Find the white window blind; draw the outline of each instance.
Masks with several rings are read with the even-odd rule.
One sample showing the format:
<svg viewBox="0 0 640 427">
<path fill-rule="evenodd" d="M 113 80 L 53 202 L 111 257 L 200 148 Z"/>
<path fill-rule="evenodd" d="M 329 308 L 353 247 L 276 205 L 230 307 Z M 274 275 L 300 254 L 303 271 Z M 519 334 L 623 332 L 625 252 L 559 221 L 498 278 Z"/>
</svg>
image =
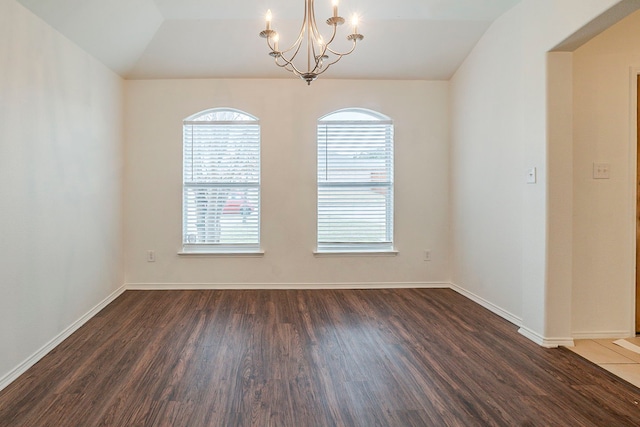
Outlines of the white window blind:
<svg viewBox="0 0 640 427">
<path fill-rule="evenodd" d="M 319 252 L 393 251 L 393 124 L 387 117 L 367 110 L 349 109 L 329 114 L 319 120 L 317 130 L 318 157 L 317 242 Z"/>
<path fill-rule="evenodd" d="M 225 109 L 214 109 L 193 116 L 183 122 L 183 250 L 195 252 L 254 252 L 259 250 L 260 244 L 260 127 L 256 118 L 235 110 Z"/>
</svg>

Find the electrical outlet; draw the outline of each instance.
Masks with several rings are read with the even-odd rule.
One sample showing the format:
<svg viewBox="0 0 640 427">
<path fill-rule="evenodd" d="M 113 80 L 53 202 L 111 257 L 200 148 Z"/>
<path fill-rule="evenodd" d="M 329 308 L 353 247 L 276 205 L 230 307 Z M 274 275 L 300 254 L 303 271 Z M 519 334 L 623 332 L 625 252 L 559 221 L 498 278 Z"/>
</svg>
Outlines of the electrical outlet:
<svg viewBox="0 0 640 427">
<path fill-rule="evenodd" d="M 431 251 L 427 250 L 425 250 L 423 254 L 423 257 L 424 261 L 431 261 Z"/>
<path fill-rule="evenodd" d="M 609 179 L 610 177 L 610 164 L 608 163 L 594 163 L 593 166 L 593 179 Z"/>
<path fill-rule="evenodd" d="M 156 258 L 155 251 L 151 250 L 148 250 L 147 253 L 147 262 L 155 262 L 156 260 Z"/>
</svg>

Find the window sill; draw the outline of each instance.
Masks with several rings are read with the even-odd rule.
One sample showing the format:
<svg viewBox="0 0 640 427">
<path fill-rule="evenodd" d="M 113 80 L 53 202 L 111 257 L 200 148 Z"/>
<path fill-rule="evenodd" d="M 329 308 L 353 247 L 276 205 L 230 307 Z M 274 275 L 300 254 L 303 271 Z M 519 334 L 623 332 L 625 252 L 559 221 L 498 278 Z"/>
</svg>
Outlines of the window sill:
<svg viewBox="0 0 640 427">
<path fill-rule="evenodd" d="M 178 252 L 178 256 L 183 257 L 215 257 L 232 258 L 236 257 L 241 258 L 260 258 L 265 256 L 265 252 L 261 250 L 257 251 L 247 251 L 243 252 L 239 251 L 230 251 L 222 252 L 198 250 L 183 250 Z"/>
<path fill-rule="evenodd" d="M 360 257 L 387 257 L 397 256 L 400 252 L 396 250 L 372 251 L 317 251 L 316 249 L 313 253 L 315 257 L 323 258 L 326 257 L 343 257 L 347 256 Z"/>
</svg>

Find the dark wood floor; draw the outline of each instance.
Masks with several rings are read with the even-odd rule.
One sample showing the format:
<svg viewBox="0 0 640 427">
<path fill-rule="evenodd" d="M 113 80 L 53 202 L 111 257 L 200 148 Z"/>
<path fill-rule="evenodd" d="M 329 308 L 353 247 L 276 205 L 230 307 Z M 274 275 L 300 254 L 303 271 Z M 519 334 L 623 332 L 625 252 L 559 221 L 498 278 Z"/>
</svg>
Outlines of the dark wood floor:
<svg viewBox="0 0 640 427">
<path fill-rule="evenodd" d="M 85 426 L 369 426 L 640 426 L 640 390 L 564 349 L 543 349 L 518 334 L 514 326 L 450 290 L 364 290 L 288 291 L 127 291 L 0 394 L 0 426 Z"/>
</svg>

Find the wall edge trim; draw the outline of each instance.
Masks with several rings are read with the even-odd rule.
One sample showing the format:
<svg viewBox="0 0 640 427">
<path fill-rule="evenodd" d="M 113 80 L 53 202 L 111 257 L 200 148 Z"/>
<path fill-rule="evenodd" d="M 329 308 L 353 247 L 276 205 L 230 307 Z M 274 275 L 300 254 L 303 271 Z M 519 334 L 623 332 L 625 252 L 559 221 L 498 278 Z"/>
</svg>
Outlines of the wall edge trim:
<svg viewBox="0 0 640 427">
<path fill-rule="evenodd" d="M 573 338 L 569 337 L 554 337 L 556 338 L 544 337 L 531 329 L 521 326 L 518 330 L 519 333 L 537 344 L 543 347 L 548 348 L 556 348 L 561 346 L 570 347 L 574 347 L 574 342 Z"/>
<path fill-rule="evenodd" d="M 451 289 L 464 296 L 476 303 L 480 305 L 488 310 L 510 322 L 519 327 L 522 326 L 522 318 L 521 318 L 477 295 L 465 289 L 458 285 L 451 283 L 450 285 Z"/>
<path fill-rule="evenodd" d="M 92 318 L 101 310 L 121 295 L 127 289 L 123 284 L 108 296 L 67 327 L 38 350 L 10 371 L 0 378 L 0 391 L 4 389 L 61 343 Z"/>
<path fill-rule="evenodd" d="M 354 282 L 332 283 L 300 283 L 294 282 L 292 283 L 127 283 L 125 286 L 126 290 L 236 290 L 256 290 L 260 289 L 269 290 L 276 290 L 297 289 L 301 290 L 312 289 L 376 289 L 409 288 L 437 289 L 444 288 L 450 288 L 449 282 Z"/>
</svg>

